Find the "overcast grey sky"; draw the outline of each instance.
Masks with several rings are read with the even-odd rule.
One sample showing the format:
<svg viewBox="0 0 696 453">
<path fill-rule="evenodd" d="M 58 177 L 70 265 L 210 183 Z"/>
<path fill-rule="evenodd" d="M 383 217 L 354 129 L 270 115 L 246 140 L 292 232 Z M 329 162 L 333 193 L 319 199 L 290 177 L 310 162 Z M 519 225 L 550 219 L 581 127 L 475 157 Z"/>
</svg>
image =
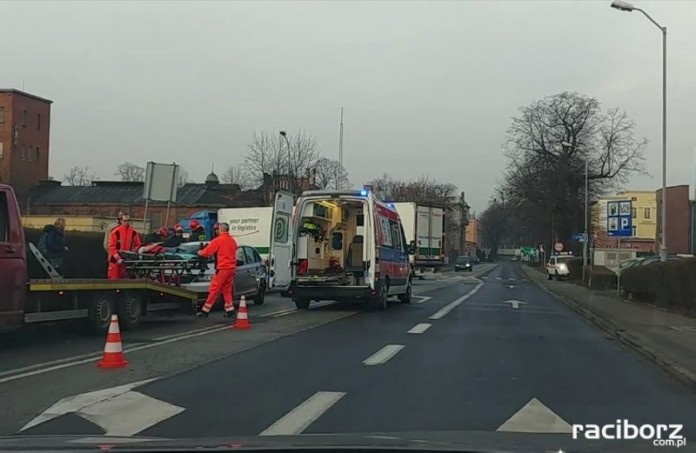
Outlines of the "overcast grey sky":
<svg viewBox="0 0 696 453">
<path fill-rule="evenodd" d="M 356 185 L 386 172 L 397 178 L 416 178 L 420 173 L 458 185 L 477 212 L 484 208 L 506 163 L 500 146 L 517 107 L 568 89 L 597 97 L 605 107 L 622 107 L 637 123 L 637 134 L 648 138 L 647 165 L 654 178 L 634 178 L 630 189 L 657 189 L 661 180 L 661 34 L 639 12 L 623 13 L 609 8 L 610 0 L 586 1 L 317 2 L 52 2 L 0 3 L 4 39 L 0 41 L 0 87 L 25 89 L 53 100 L 50 174 L 58 179 L 73 165 L 90 165 L 102 179 L 112 179 L 118 163 L 128 160 L 143 164 L 149 160 L 180 163 L 200 182 L 215 164 L 217 170 L 241 162 L 253 130 L 304 129 L 314 134 L 324 155 L 337 159 L 340 106 L 345 106 L 345 165 Z M 691 184 L 696 136 L 694 109 L 696 98 L 696 1 L 635 1 L 668 28 L 669 184 Z"/>
</svg>

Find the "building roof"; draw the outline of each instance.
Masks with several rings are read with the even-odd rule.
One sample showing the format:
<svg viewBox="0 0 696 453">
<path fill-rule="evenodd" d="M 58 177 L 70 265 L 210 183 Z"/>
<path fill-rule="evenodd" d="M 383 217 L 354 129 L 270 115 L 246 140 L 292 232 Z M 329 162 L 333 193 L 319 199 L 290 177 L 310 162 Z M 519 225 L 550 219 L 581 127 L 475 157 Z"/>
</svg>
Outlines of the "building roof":
<svg viewBox="0 0 696 453">
<path fill-rule="evenodd" d="M 0 88 L 0 93 L 6 93 L 19 95 L 35 99 L 44 102 L 51 104 L 54 102 L 51 100 L 34 95 L 20 90 L 14 89 L 12 89 Z"/>
<path fill-rule="evenodd" d="M 111 205 L 132 205 L 143 204 L 143 182 L 96 181 L 90 186 L 61 186 L 58 181 L 46 181 L 30 190 L 28 202 L 33 205 L 69 205 L 74 204 L 81 205 L 88 204 Z M 263 192 L 256 190 L 242 192 L 237 184 L 222 184 L 212 187 L 206 184 L 194 183 L 187 183 L 178 189 L 176 204 L 190 206 L 227 206 L 231 204 L 240 204 L 257 203 L 263 199 Z"/>
</svg>

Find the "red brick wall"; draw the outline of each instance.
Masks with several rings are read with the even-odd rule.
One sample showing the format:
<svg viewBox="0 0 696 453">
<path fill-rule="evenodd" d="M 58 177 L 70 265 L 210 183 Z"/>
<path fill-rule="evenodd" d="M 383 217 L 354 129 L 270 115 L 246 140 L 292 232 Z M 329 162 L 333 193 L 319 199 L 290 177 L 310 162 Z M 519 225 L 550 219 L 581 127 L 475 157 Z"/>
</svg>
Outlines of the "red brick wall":
<svg viewBox="0 0 696 453">
<path fill-rule="evenodd" d="M 689 189 L 688 185 L 667 187 L 667 248 L 669 253 L 681 253 L 685 254 L 690 253 L 689 248 L 690 218 Z M 661 211 L 662 207 L 661 190 L 656 191 L 657 211 L 657 233 L 656 244 L 659 244 L 659 239 L 661 232 Z"/>
<path fill-rule="evenodd" d="M 5 115 L 5 121 L 0 126 L 0 140 L 3 150 L 3 155 L 0 161 L 0 182 L 12 185 L 19 194 L 40 182 L 48 178 L 49 145 L 50 129 L 50 103 L 33 97 L 14 92 L 0 92 L 0 106 L 4 107 Z M 18 134 L 17 141 L 14 140 L 15 125 Z"/>
</svg>

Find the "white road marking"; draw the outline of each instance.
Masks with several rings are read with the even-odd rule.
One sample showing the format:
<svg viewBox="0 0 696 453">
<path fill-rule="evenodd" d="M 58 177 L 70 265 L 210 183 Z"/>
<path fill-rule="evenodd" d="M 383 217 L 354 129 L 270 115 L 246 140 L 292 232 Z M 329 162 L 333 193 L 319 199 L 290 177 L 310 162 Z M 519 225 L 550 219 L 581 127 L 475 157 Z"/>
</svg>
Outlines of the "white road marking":
<svg viewBox="0 0 696 453">
<path fill-rule="evenodd" d="M 419 323 L 408 331 L 407 333 L 412 334 L 422 334 L 432 326 L 432 324 L 428 323 Z"/>
<path fill-rule="evenodd" d="M 496 280 L 502 280 L 502 277 L 496 277 Z"/>
<path fill-rule="evenodd" d="M 130 391 L 120 395 L 86 407 L 77 412 L 78 415 L 94 423 L 103 428 L 108 436 L 132 436 L 180 413 L 185 409 L 134 391 Z"/>
<path fill-rule="evenodd" d="M 516 432 L 549 433 L 568 433 L 572 432 L 571 425 L 538 400 L 533 397 L 523 408 L 518 411 L 498 428 L 496 431 Z"/>
<path fill-rule="evenodd" d="M 420 300 L 415 302 L 415 303 L 419 304 L 427 302 L 427 301 L 432 299 L 432 297 L 424 296 L 412 296 L 412 297 L 421 299 Z"/>
<path fill-rule="evenodd" d="M 363 365 L 371 366 L 383 364 L 385 363 L 395 356 L 400 351 L 405 348 L 405 345 L 390 344 L 385 346 L 381 349 L 363 361 Z"/>
<path fill-rule="evenodd" d="M 505 304 L 511 304 L 511 307 L 514 309 L 519 309 L 520 305 L 526 305 L 526 303 L 522 301 L 514 300 L 508 300 L 503 302 Z"/>
<path fill-rule="evenodd" d="M 447 305 L 429 317 L 429 319 L 437 320 L 442 318 L 459 305 L 477 292 L 483 285 L 482 281 L 478 285 L 466 294 Z"/>
<path fill-rule="evenodd" d="M 259 436 L 297 435 L 302 433 L 308 426 L 316 420 L 344 396 L 345 392 L 330 392 L 320 391 L 315 394 L 284 416 L 279 419 L 259 434 Z"/>
<path fill-rule="evenodd" d="M 43 412 L 19 430 L 22 431 L 68 413 L 77 412 L 86 407 L 116 396 L 126 393 L 139 386 L 142 386 L 159 378 L 153 378 L 123 385 L 81 394 L 75 395 L 61 399 Z"/>
</svg>

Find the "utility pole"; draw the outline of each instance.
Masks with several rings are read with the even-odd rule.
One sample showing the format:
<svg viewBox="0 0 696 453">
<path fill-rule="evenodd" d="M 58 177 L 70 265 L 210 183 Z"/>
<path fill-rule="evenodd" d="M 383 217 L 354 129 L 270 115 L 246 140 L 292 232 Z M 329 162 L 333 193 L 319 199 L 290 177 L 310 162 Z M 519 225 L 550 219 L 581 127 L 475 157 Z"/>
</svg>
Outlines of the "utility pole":
<svg viewBox="0 0 696 453">
<path fill-rule="evenodd" d="M 343 130 L 344 126 L 343 125 L 343 107 L 341 107 L 340 129 L 339 134 L 339 162 L 343 167 Z"/>
</svg>

